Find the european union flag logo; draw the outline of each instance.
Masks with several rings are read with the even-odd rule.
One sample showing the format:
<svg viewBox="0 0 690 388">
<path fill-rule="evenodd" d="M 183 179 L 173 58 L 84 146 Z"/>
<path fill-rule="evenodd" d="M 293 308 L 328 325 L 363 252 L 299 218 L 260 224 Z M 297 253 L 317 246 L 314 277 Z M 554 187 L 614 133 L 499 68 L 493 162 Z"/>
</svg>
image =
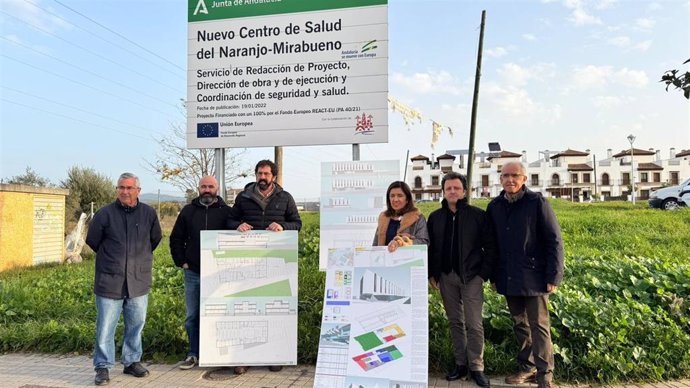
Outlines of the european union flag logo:
<svg viewBox="0 0 690 388">
<path fill-rule="evenodd" d="M 197 138 L 206 138 L 219 137 L 219 123 L 197 123 Z"/>
</svg>

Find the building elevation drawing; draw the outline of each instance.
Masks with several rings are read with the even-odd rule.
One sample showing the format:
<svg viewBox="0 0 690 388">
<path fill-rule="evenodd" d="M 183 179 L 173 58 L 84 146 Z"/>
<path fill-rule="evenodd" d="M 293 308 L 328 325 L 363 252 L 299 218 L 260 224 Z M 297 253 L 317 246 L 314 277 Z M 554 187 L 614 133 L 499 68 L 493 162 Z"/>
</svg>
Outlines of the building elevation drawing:
<svg viewBox="0 0 690 388">
<path fill-rule="evenodd" d="M 329 263 L 334 264 L 327 269 L 324 296 L 324 304 L 314 387 L 320 388 L 379 387 L 405 387 L 422 388 L 428 385 L 428 295 L 426 257 L 428 247 L 416 245 L 402 248 L 390 254 L 385 247 L 338 248 L 329 250 Z"/>
<path fill-rule="evenodd" d="M 297 318 L 298 280 L 297 231 L 274 232 L 256 231 L 242 233 L 235 231 L 203 231 L 201 237 L 200 366 L 276 365 L 295 365 L 297 361 Z"/>
<path fill-rule="evenodd" d="M 332 256 L 329 263 L 329 249 L 362 247 L 371 246 L 376 228 L 379 213 L 385 209 L 386 205 L 385 193 L 390 183 L 401 179 L 399 161 L 366 161 L 324 162 L 321 166 L 320 240 L 320 251 L 319 266 L 322 271 L 339 260 L 338 256 Z"/>
</svg>

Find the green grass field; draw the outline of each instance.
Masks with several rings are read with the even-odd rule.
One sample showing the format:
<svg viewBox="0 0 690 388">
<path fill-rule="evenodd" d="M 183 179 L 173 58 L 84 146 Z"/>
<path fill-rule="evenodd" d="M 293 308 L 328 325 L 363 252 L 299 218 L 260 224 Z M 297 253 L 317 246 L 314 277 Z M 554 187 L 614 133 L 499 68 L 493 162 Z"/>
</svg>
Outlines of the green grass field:
<svg viewBox="0 0 690 388">
<path fill-rule="evenodd" d="M 688 377 L 690 373 L 690 209 L 668 212 L 622 203 L 575 204 L 559 200 L 552 202 L 562 227 L 566 250 L 566 270 L 564 282 L 551 299 L 552 331 L 556 352 L 556 378 L 561 381 L 588 382 L 652 381 Z M 84 263 L 77 265 L 57 265 L 15 270 L 0 274 L 0 351 L 77 352 L 87 354 L 91 352 L 95 333 L 95 311 L 93 289 L 94 261 L 88 257 Z M 150 297 L 148 317 L 144 335 L 145 358 L 160 361 L 179 361 L 186 351 L 182 272 L 173 266 L 166 237 L 155 254 L 154 283 Z M 299 362 L 316 363 L 323 294 L 324 274 L 318 271 L 319 213 L 303 213 L 304 227 L 300 234 Z M 504 299 L 486 286 L 484 320 L 486 341 L 485 360 L 487 372 L 491 374 L 510 373 L 515 367 L 516 344 Z M 453 361 L 447 323 L 438 292 L 431 292 L 429 299 L 430 323 L 430 369 L 445 370 Z M 425 214 L 438 207 L 437 203 L 425 203 L 420 206 Z M 488 202 L 476 201 L 477 206 L 484 208 Z"/>
</svg>

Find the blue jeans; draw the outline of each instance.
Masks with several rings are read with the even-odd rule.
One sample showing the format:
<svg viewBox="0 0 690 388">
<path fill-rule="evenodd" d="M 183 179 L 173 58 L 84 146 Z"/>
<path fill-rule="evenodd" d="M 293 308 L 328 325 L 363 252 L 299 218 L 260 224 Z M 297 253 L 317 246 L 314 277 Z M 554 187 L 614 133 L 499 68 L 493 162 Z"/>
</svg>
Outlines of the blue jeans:
<svg viewBox="0 0 690 388">
<path fill-rule="evenodd" d="M 114 366 L 115 358 L 115 332 L 120 315 L 124 315 L 124 335 L 121 358 L 121 363 L 125 366 L 140 361 L 142 353 L 142 343 L 141 336 L 145 322 L 148 302 L 148 294 L 134 298 L 112 299 L 96 295 L 97 318 L 96 327 L 96 341 L 93 363 L 95 368 L 110 368 Z"/>
<path fill-rule="evenodd" d="M 184 275 L 185 295 L 186 311 L 185 328 L 189 339 L 190 349 L 187 355 L 199 358 L 199 342 L 200 306 L 200 274 L 188 269 L 184 269 Z"/>
</svg>

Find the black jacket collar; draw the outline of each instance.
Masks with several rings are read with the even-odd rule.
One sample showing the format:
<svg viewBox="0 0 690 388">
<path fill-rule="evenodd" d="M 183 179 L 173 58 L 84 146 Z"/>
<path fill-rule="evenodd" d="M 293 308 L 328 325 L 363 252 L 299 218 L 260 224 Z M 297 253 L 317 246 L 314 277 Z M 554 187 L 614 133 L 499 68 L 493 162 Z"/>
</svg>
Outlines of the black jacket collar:
<svg viewBox="0 0 690 388">
<path fill-rule="evenodd" d="M 467 199 L 466 197 L 461 199 L 456 203 L 456 210 L 460 210 L 468 206 L 469 206 L 469 204 Z M 442 208 L 446 209 L 447 211 L 451 211 L 449 207 L 448 201 L 444 198 L 441 203 L 442 203 Z"/>
</svg>

